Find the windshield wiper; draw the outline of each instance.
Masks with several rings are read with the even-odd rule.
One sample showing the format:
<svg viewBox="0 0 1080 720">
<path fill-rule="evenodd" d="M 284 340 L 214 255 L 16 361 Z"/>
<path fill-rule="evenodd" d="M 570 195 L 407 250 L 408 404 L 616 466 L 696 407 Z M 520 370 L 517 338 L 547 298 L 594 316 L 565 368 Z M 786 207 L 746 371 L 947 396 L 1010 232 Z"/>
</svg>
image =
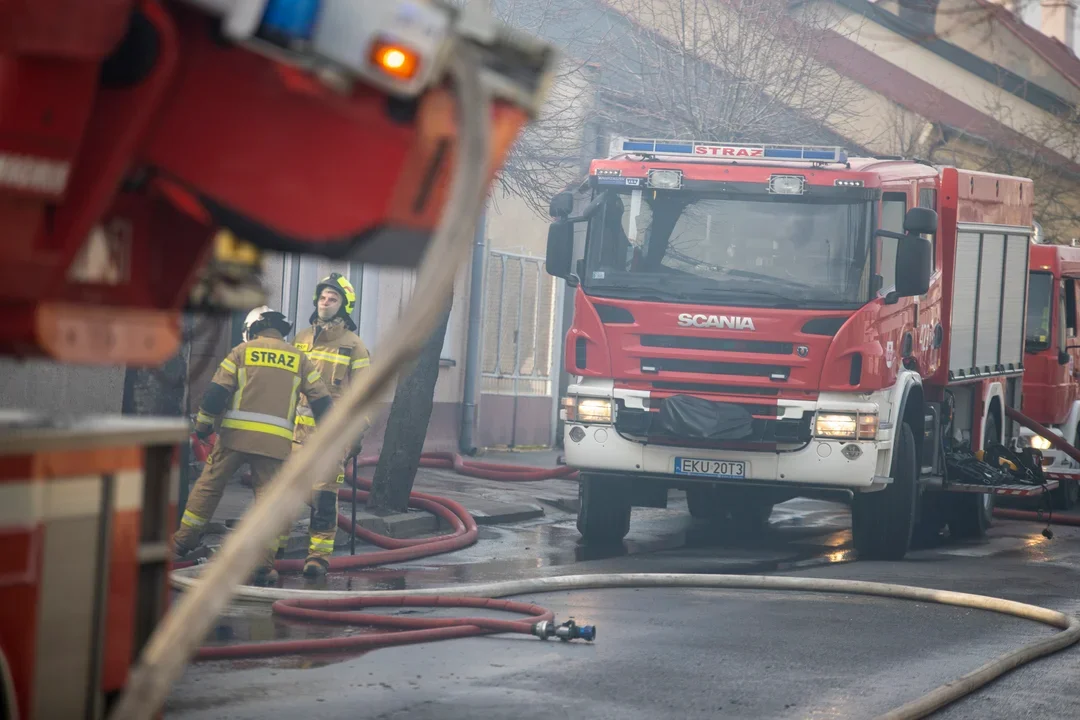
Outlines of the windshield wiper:
<svg viewBox="0 0 1080 720">
<path fill-rule="evenodd" d="M 801 306 L 799 300 L 779 293 L 757 288 L 742 288 L 738 289 L 728 288 L 706 288 L 686 293 L 687 299 L 702 298 L 718 299 L 750 295 L 751 296 L 774 298 L 782 302 L 771 306 L 780 309 L 796 309 Z"/>
<path fill-rule="evenodd" d="M 767 281 L 771 283 L 786 283 L 798 287 L 810 289 L 815 286 L 790 278 L 783 278 L 772 275 L 737 269 L 724 268 L 720 271 L 724 274 L 761 281 Z"/>
</svg>

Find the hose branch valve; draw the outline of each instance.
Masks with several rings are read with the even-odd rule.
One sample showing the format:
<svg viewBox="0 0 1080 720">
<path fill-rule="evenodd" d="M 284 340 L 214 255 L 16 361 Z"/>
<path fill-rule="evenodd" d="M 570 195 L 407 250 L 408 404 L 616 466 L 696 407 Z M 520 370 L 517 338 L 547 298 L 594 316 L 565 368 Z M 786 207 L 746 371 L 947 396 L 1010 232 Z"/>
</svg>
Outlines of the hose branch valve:
<svg viewBox="0 0 1080 720">
<path fill-rule="evenodd" d="M 596 627 L 592 625 L 577 625 L 574 620 L 571 618 L 561 625 L 557 625 L 552 621 L 543 621 L 535 624 L 532 630 L 533 634 L 543 640 L 556 637 L 565 642 L 572 640 L 581 639 L 591 643 L 596 637 Z"/>
</svg>

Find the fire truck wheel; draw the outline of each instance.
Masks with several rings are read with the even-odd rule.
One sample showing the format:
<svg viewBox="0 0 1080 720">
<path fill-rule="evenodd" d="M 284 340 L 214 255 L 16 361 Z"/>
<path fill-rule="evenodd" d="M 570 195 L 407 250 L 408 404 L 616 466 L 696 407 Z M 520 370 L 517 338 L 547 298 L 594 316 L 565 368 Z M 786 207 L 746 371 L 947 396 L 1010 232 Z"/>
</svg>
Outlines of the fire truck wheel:
<svg viewBox="0 0 1080 720">
<path fill-rule="evenodd" d="M 988 493 L 956 493 L 950 499 L 951 503 L 949 523 L 950 537 L 965 540 L 982 539 L 992 523 L 994 500 L 994 496 Z M 998 424 L 995 415 L 988 415 L 984 435 L 984 448 L 990 441 L 999 442 Z"/>
<path fill-rule="evenodd" d="M 588 544 L 611 544 L 621 542 L 628 532 L 631 514 L 631 507 L 627 494 L 628 488 L 616 478 L 593 476 L 582 474 L 579 479 L 579 507 L 577 519 L 577 527 L 584 541 Z"/>
<path fill-rule="evenodd" d="M 913 432 L 908 424 L 903 423 L 897 435 L 897 444 L 894 449 L 892 465 L 892 482 L 883 490 L 871 493 L 856 493 L 852 502 L 852 534 L 855 549 L 860 560 L 902 560 L 909 548 L 913 531 L 917 497 L 917 458 Z"/>
</svg>

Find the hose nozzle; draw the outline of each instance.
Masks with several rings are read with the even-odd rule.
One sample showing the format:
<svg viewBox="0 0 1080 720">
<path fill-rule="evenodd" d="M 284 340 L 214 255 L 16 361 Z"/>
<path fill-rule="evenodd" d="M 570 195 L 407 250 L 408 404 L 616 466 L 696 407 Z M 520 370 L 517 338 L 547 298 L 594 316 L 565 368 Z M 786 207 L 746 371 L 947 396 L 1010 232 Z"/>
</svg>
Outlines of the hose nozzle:
<svg viewBox="0 0 1080 720">
<path fill-rule="evenodd" d="M 596 636 L 596 627 L 592 625 L 578 626 L 572 618 L 558 627 L 552 621 L 544 621 L 533 625 L 532 633 L 541 639 L 546 640 L 552 637 L 557 637 L 564 642 L 579 639 L 589 642 L 594 641 Z"/>
</svg>

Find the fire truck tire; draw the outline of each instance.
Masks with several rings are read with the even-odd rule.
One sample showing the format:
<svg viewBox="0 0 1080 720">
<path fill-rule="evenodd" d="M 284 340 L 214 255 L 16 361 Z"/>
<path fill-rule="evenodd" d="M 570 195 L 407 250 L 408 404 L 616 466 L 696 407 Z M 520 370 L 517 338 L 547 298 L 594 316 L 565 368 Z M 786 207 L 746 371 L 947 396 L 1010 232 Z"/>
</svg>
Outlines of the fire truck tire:
<svg viewBox="0 0 1080 720">
<path fill-rule="evenodd" d="M 586 544 L 611 544 L 621 542 L 629 530 L 631 507 L 625 484 L 620 482 L 618 478 L 601 477 L 582 474 L 579 481 L 579 507 L 577 519 L 577 528 Z"/>
<path fill-rule="evenodd" d="M 892 465 L 892 482 L 883 490 L 871 493 L 856 493 L 852 502 L 852 528 L 853 544 L 860 560 L 902 560 L 910 546 L 913 532 L 917 498 L 917 458 L 913 432 L 908 424 L 903 423 L 897 435 L 897 444 L 894 449 Z"/>
<path fill-rule="evenodd" d="M 950 497 L 949 522 L 950 538 L 964 540 L 975 540 L 983 538 L 992 523 L 994 500 L 994 496 L 987 493 L 957 493 Z M 991 440 L 998 442 L 1000 437 L 996 417 L 991 414 L 987 419 L 984 434 L 984 446 Z"/>
</svg>

